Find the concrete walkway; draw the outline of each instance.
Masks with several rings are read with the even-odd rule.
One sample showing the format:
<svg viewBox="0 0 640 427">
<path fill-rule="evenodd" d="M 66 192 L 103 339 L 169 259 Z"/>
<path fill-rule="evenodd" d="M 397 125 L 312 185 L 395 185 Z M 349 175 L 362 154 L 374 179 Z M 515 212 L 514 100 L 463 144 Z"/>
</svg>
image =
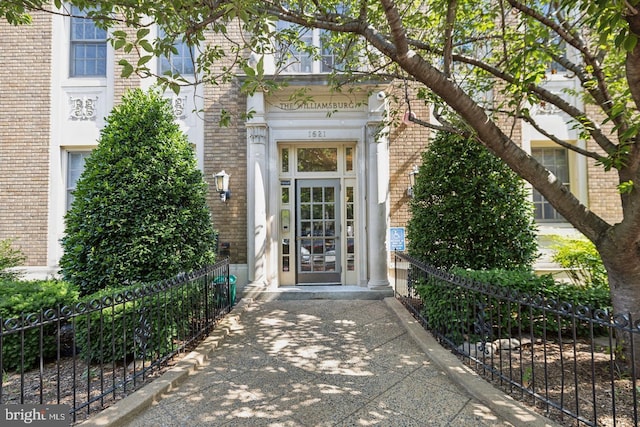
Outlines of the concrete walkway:
<svg viewBox="0 0 640 427">
<path fill-rule="evenodd" d="M 245 299 L 199 348 L 162 377 L 84 423 L 88 426 L 128 426 L 133 427 L 166 426 L 462 426 L 554 425 L 549 421 L 518 405 L 463 367 L 453 355 L 439 346 L 412 318 L 396 299 L 387 297 L 383 300 L 293 300 L 253 301 Z"/>
</svg>

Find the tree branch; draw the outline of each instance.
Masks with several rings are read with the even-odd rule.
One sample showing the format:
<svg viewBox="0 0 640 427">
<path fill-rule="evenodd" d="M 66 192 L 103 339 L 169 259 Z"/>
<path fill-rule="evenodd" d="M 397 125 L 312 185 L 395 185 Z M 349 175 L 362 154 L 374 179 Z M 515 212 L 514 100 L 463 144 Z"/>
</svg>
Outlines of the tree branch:
<svg viewBox="0 0 640 427">
<path fill-rule="evenodd" d="M 394 43 L 396 54 L 404 58 L 409 52 L 409 51 L 406 33 L 403 27 L 401 18 L 393 0 L 381 0 L 390 30 L 391 38 Z"/>
<path fill-rule="evenodd" d="M 450 0 L 448 6 L 445 26 L 444 31 L 444 40 L 443 71 L 446 76 L 450 76 L 451 74 L 452 55 L 453 43 L 453 30 L 456 22 L 457 0 Z"/>
<path fill-rule="evenodd" d="M 560 139 L 546 131 L 544 128 L 540 127 L 536 121 L 529 115 L 524 114 L 519 116 L 520 119 L 522 119 L 531 125 L 536 130 L 540 133 L 545 136 L 550 140 L 559 145 L 567 149 L 582 155 L 593 159 L 599 162 L 603 163 L 606 159 L 598 153 L 585 150 L 575 145 Z"/>
<path fill-rule="evenodd" d="M 628 126 L 620 116 L 612 116 L 611 111 L 613 104 L 613 100 L 606 83 L 606 79 L 604 73 L 596 56 L 592 55 L 585 43 L 577 36 L 569 32 L 562 26 L 538 12 L 534 9 L 519 1 L 515 0 L 507 0 L 513 7 L 522 13 L 536 20 L 556 33 L 559 37 L 577 50 L 581 55 L 586 65 L 592 69 L 592 74 L 597 83 L 595 86 L 586 84 L 589 80 L 587 75 L 583 73 L 579 74 L 586 80 L 581 80 L 585 88 L 607 115 L 623 133 Z"/>
<path fill-rule="evenodd" d="M 586 116 L 586 113 L 567 102 L 561 97 L 540 86 L 531 83 L 525 88 L 530 92 L 535 94 L 538 98 L 547 102 L 555 106 L 580 123 L 588 125 L 588 131 L 599 146 L 609 154 L 614 154 L 618 147 L 609 139 L 603 133 L 596 122 Z M 517 83 L 516 79 L 512 76 L 482 61 L 462 55 L 454 55 L 454 59 L 466 64 L 473 65 L 487 72 L 505 82 L 513 84 Z"/>
</svg>

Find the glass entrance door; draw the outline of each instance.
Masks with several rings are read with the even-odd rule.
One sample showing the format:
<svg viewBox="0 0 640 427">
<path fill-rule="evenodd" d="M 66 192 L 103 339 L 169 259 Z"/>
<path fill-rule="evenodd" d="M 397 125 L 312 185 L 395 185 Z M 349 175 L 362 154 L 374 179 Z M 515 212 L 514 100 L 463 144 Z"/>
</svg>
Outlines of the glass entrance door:
<svg viewBox="0 0 640 427">
<path fill-rule="evenodd" d="M 296 225 L 297 267 L 297 283 L 339 284 L 341 280 L 341 253 L 339 241 L 340 235 L 340 179 L 298 179 L 296 183 L 297 220 Z"/>
</svg>

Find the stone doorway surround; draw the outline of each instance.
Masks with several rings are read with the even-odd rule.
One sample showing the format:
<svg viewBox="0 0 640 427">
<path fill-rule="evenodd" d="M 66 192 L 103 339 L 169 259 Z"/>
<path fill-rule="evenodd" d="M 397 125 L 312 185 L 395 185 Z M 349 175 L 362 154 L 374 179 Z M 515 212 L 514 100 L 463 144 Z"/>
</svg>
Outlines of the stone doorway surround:
<svg viewBox="0 0 640 427">
<path fill-rule="evenodd" d="M 314 102 L 301 108 L 289 100 L 289 94 L 268 95 L 258 91 L 247 99 L 247 111 L 251 113 L 247 123 L 247 204 L 248 274 L 249 285 L 275 288 L 279 287 L 279 211 L 279 163 L 278 142 L 287 142 L 356 141 L 357 198 L 357 217 L 361 218 L 356 235 L 361 236 L 356 244 L 362 249 L 357 262 L 357 286 L 372 289 L 389 289 L 387 273 L 388 262 L 387 235 L 389 216 L 389 143 L 387 134 L 382 127 L 387 111 L 387 100 L 384 92 L 375 92 L 357 99 L 351 95 L 329 94 L 325 88 L 314 95 Z"/>
</svg>

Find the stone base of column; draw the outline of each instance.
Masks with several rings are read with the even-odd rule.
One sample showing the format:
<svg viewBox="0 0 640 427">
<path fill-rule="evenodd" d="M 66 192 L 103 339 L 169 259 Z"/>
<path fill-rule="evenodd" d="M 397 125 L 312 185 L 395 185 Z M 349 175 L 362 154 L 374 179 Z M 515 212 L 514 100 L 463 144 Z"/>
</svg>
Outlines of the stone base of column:
<svg viewBox="0 0 640 427">
<path fill-rule="evenodd" d="M 390 282 L 387 280 L 373 280 L 369 282 L 367 286 L 370 290 L 385 290 L 390 288 Z"/>
</svg>

